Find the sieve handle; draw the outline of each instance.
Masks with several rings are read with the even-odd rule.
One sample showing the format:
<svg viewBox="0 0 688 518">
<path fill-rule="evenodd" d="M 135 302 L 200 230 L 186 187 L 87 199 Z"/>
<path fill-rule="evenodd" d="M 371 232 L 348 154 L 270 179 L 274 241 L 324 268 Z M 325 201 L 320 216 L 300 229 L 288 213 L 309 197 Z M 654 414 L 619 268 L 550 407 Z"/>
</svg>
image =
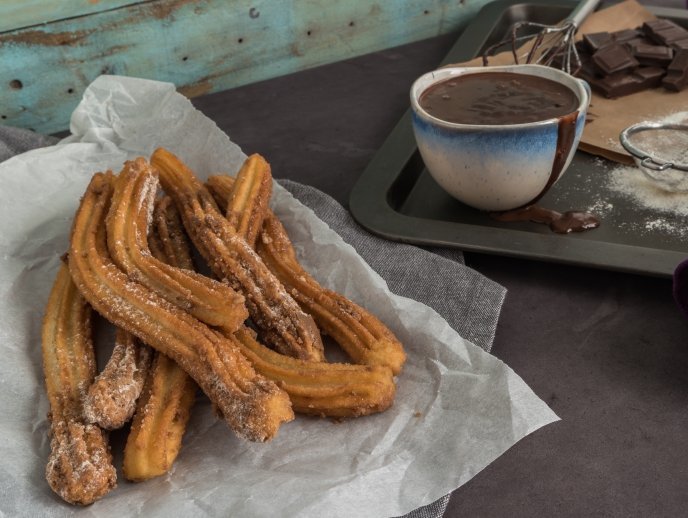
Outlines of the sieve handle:
<svg viewBox="0 0 688 518">
<path fill-rule="evenodd" d="M 653 157 L 647 156 L 641 160 L 640 164 L 644 167 L 656 171 L 663 171 L 670 168 L 674 166 L 674 164 L 670 162 L 662 162 L 656 161 Z"/>
</svg>

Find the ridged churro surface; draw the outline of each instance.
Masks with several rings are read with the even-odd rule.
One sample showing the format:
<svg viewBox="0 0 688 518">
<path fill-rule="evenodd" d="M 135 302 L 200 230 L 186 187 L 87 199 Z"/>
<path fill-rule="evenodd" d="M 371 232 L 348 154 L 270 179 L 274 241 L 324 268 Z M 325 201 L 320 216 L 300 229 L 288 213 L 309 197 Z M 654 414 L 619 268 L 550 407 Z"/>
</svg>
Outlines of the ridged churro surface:
<svg viewBox="0 0 688 518">
<path fill-rule="evenodd" d="M 46 477 L 49 485 L 61 498 L 73 504 L 88 505 L 99 499 L 116 486 L 116 477 L 106 433 L 98 426 L 86 422 L 83 413 L 83 396 L 95 377 L 96 369 L 92 338 L 91 319 L 91 308 L 72 282 L 67 266 L 63 264 L 60 268 L 51 292 L 42 327 L 42 351 L 45 380 L 50 409 L 48 417 L 50 424 L 50 453 L 46 469 Z"/>
</svg>

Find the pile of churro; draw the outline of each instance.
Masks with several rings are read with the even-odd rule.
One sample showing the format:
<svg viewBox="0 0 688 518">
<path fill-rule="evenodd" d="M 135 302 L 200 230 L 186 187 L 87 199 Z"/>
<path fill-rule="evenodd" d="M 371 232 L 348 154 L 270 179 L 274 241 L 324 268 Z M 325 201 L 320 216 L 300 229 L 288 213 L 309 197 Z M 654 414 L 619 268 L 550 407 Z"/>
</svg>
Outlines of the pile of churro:
<svg viewBox="0 0 688 518">
<path fill-rule="evenodd" d="M 236 176 L 213 176 L 204 184 L 174 154 L 159 148 L 149 160 L 141 158 L 125 163 L 120 173 L 95 173 L 74 218 L 69 247 L 50 294 L 42 329 L 43 364 L 50 407 L 49 415 L 51 448 L 45 475 L 51 488 L 68 503 L 89 505 L 116 487 L 116 474 L 108 441 L 108 432 L 132 422 L 123 455 L 123 474 L 129 481 L 143 481 L 166 473 L 177 457 L 198 387 L 206 394 L 218 414 L 238 436 L 249 441 L 268 442 L 296 413 L 339 418 L 369 415 L 390 408 L 395 394 L 395 378 L 406 359 L 401 343 L 373 314 L 341 295 L 323 287 L 302 268 L 284 226 L 269 207 L 273 181 L 269 165 L 260 155 L 249 156 Z M 94 310 L 117 328 L 113 353 L 102 371 L 97 374 L 91 324 Z M 353 363 L 329 363 L 325 358 L 321 333 L 331 336 Z M 192 261 L 195 247 L 214 277 L 200 274 Z"/>
</svg>

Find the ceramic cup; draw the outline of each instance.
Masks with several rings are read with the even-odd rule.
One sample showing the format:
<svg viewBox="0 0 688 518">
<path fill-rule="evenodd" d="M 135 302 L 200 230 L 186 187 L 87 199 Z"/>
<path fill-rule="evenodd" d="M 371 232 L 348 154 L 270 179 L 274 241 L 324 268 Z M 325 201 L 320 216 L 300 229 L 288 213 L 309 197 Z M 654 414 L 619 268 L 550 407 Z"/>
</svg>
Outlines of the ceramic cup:
<svg viewBox="0 0 688 518">
<path fill-rule="evenodd" d="M 475 208 L 488 211 L 505 211 L 529 205 L 541 197 L 561 176 L 569 165 L 580 140 L 590 99 L 590 89 L 586 82 L 557 69 L 536 65 L 514 65 L 489 67 L 450 67 L 427 73 L 416 80 L 411 89 L 411 101 L 414 131 L 418 147 L 428 171 L 441 187 L 458 200 Z M 571 89 L 579 99 L 578 113 L 575 123 L 575 135 L 560 173 L 555 178 L 552 174 L 558 144 L 559 118 L 519 124 L 489 125 L 460 124 L 443 121 L 427 113 L 419 104 L 420 95 L 432 85 L 450 78 L 470 74 L 484 73 L 490 71 L 536 76 L 555 81 Z"/>
</svg>

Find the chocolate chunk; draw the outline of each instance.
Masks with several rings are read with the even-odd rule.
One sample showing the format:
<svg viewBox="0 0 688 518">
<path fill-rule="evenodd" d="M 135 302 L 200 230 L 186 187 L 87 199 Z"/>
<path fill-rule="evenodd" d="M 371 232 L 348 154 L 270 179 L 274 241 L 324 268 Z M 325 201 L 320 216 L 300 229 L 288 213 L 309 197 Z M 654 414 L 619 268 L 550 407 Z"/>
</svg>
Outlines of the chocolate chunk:
<svg viewBox="0 0 688 518">
<path fill-rule="evenodd" d="M 668 89 L 676 91 L 688 88 L 688 54 L 678 58 L 681 52 L 688 52 L 688 30 L 669 20 L 657 19 L 645 23 L 642 27 L 611 32 L 600 32 L 583 35 L 582 39 L 575 45 L 581 60 L 581 66 L 574 74 L 589 82 L 592 88 L 600 94 L 613 98 L 631 94 L 645 89 L 654 88 L 663 85 Z"/>
<path fill-rule="evenodd" d="M 679 50 L 688 50 L 688 39 L 683 39 L 685 40 L 679 40 L 672 43 L 671 46 L 674 50 L 678 51 Z"/>
<path fill-rule="evenodd" d="M 615 98 L 628 95 L 659 86 L 664 75 L 664 69 L 657 67 L 641 67 L 630 73 L 619 73 L 602 78 L 596 78 L 589 82 L 594 89 L 609 98 Z"/>
<path fill-rule="evenodd" d="M 667 70 L 667 74 L 662 81 L 662 85 L 667 89 L 673 91 L 682 91 L 688 84 L 688 50 L 679 50 Z"/>
<path fill-rule="evenodd" d="M 591 33 L 583 35 L 583 40 L 591 52 L 595 52 L 600 49 L 615 42 L 609 32 L 599 32 L 597 33 Z"/>
<path fill-rule="evenodd" d="M 678 26 L 676 24 L 668 20 L 664 19 L 656 19 L 650 21 L 644 22 L 641 29 L 647 36 L 657 31 L 665 30 L 671 28 Z"/>
<path fill-rule="evenodd" d="M 609 77 L 607 77 L 601 80 L 597 86 L 607 98 L 615 98 L 624 96 L 639 92 L 645 88 L 643 80 L 633 74 L 628 74 Z"/>
<path fill-rule="evenodd" d="M 628 49 L 620 44 L 616 43 L 607 46 L 595 52 L 592 58 L 594 63 L 603 74 L 608 75 L 631 70 L 637 67 L 639 64 Z"/>
<path fill-rule="evenodd" d="M 641 31 L 634 29 L 624 29 L 611 33 L 611 36 L 614 42 L 620 43 L 624 43 L 628 41 L 636 39 L 640 39 L 642 35 Z"/>
<path fill-rule="evenodd" d="M 639 44 L 649 44 L 648 40 L 646 38 L 642 37 L 637 37 L 639 38 L 635 38 L 622 42 L 623 45 L 633 52 L 633 49 Z"/>
<path fill-rule="evenodd" d="M 651 88 L 660 87 L 662 79 L 665 76 L 666 72 L 665 68 L 654 66 L 638 67 L 633 73 L 636 76 L 640 78 L 644 81 L 644 88 Z"/>
<path fill-rule="evenodd" d="M 642 29 L 646 36 L 655 43 L 663 45 L 669 45 L 674 42 L 679 40 L 688 39 L 688 31 L 671 21 L 662 19 L 659 19 L 643 23 Z"/>
<path fill-rule="evenodd" d="M 669 47 L 656 45 L 642 44 L 638 44 L 633 47 L 633 55 L 641 65 L 652 66 L 667 67 L 671 62 L 673 58 L 673 50 Z"/>
</svg>

